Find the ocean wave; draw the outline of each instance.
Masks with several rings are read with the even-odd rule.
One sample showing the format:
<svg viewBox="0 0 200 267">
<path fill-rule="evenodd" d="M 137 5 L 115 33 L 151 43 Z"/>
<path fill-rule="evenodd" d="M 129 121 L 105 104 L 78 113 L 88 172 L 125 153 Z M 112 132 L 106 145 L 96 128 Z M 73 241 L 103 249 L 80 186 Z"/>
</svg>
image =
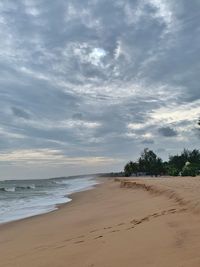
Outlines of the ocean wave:
<svg viewBox="0 0 200 267">
<path fill-rule="evenodd" d="M 20 186 L 16 186 L 15 189 L 16 187 L 16 191 L 17 189 L 21 190 L 28 189 L 35 189 L 35 185 L 33 184 L 31 185 L 26 185 L 22 186 L 24 185 Z"/>
<path fill-rule="evenodd" d="M 63 185 L 67 185 L 65 184 L 69 182 L 64 181 L 52 181 L 52 184 Z"/>
<path fill-rule="evenodd" d="M 35 185 L 33 184 L 31 185 L 24 185 L 20 186 L 6 187 L 2 187 L 1 186 L 0 191 L 5 192 L 15 192 L 19 190 L 33 190 L 35 189 Z"/>
<path fill-rule="evenodd" d="M 59 204 L 66 203 L 72 200 L 68 196 L 75 192 L 77 192 L 91 188 L 98 182 L 87 178 L 78 178 L 76 179 L 58 179 L 53 181 L 51 180 L 34 180 L 32 181 L 28 180 L 22 181 L 15 180 L 11 181 L 7 181 L 0 183 L 0 224 L 3 223 L 20 219 L 32 216 L 49 212 L 57 209 Z"/>
<path fill-rule="evenodd" d="M 7 192 L 15 192 L 15 187 L 2 187 L 1 189 L 0 187 L 0 191 Z"/>
</svg>

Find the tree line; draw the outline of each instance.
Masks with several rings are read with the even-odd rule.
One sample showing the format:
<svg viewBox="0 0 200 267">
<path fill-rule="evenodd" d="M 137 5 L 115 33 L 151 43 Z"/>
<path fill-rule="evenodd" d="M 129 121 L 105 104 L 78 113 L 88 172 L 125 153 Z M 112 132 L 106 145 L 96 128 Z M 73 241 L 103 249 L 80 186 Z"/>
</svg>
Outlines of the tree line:
<svg viewBox="0 0 200 267">
<path fill-rule="evenodd" d="M 136 175 L 136 176 L 144 174 L 154 176 L 162 175 L 179 176 L 197 176 L 200 172 L 200 151 L 196 149 L 191 151 L 186 149 L 184 149 L 182 153 L 173 156 L 169 156 L 169 161 L 164 161 L 153 152 L 147 148 L 141 153 L 141 155 L 137 161 L 130 161 L 125 165 L 124 170 L 124 175 L 127 176 Z"/>
</svg>

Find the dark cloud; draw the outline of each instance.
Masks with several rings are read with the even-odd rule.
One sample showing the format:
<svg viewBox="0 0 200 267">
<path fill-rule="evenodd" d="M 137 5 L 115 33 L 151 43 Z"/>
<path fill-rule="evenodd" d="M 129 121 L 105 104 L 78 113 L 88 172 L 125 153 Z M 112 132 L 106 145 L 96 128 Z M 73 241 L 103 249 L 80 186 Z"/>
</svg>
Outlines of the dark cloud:
<svg viewBox="0 0 200 267">
<path fill-rule="evenodd" d="M 72 116 L 73 119 L 79 119 L 79 120 L 83 119 L 83 114 L 79 113 L 74 113 Z"/>
<path fill-rule="evenodd" d="M 172 128 L 168 127 L 161 127 L 163 128 L 159 128 L 158 130 L 160 134 L 161 135 L 165 137 L 173 137 L 178 135 L 177 131 Z"/>
<path fill-rule="evenodd" d="M 154 144 L 155 143 L 154 140 L 150 139 L 146 139 L 141 142 L 143 144 Z"/>
<path fill-rule="evenodd" d="M 30 119 L 30 114 L 24 110 L 21 109 L 17 107 L 13 107 L 11 108 L 13 113 L 16 117 L 17 117 L 25 119 Z"/>
</svg>

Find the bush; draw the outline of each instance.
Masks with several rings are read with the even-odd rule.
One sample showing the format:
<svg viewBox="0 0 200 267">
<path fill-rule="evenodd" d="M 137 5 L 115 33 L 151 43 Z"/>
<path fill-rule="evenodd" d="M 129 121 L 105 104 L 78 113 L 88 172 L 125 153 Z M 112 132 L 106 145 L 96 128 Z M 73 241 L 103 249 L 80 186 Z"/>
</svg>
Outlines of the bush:
<svg viewBox="0 0 200 267">
<path fill-rule="evenodd" d="M 198 169 L 197 166 L 196 166 L 192 164 L 188 165 L 187 165 L 183 167 L 183 169 L 181 173 L 182 176 L 191 176 L 195 177 L 198 173 Z"/>
<path fill-rule="evenodd" d="M 169 166 L 167 172 L 170 176 L 178 176 L 179 174 L 179 169 L 171 166 Z"/>
</svg>

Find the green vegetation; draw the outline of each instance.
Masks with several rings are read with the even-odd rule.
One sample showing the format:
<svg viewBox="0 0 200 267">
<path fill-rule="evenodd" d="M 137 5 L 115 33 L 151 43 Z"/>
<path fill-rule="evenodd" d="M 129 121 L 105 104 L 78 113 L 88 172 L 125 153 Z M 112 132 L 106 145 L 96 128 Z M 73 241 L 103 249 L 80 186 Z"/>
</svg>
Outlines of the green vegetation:
<svg viewBox="0 0 200 267">
<path fill-rule="evenodd" d="M 163 162 L 162 159 L 157 156 L 153 151 L 146 148 L 142 153 L 139 159 L 135 162 L 131 161 L 126 164 L 124 168 L 124 173 L 126 177 L 133 175 L 137 176 L 143 174 L 154 176 L 162 175 L 179 176 L 179 175 L 184 176 L 195 176 L 199 174 L 200 168 L 200 151 L 196 149 L 191 151 L 184 149 L 180 155 L 170 156 L 168 162 Z"/>
</svg>

